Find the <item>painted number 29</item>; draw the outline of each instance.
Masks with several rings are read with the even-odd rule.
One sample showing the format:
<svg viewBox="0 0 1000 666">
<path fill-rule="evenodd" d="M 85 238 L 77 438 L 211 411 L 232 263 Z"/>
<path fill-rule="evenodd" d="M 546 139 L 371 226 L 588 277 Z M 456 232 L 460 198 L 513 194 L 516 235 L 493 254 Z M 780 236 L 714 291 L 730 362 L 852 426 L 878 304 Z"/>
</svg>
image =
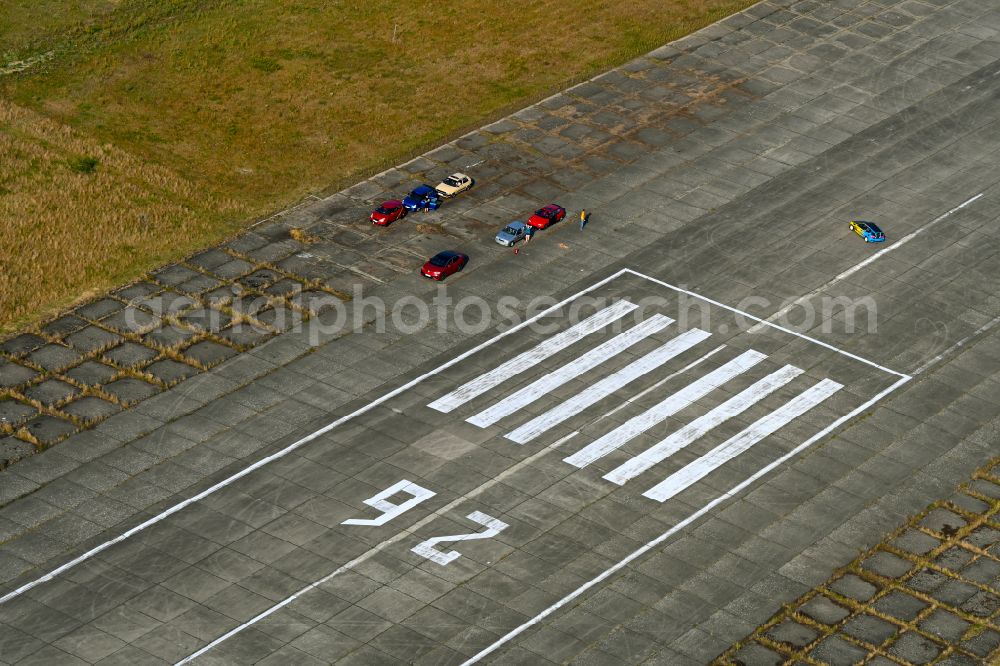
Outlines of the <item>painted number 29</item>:
<svg viewBox="0 0 1000 666">
<path fill-rule="evenodd" d="M 381 526 L 437 494 L 407 480 L 402 480 L 368 499 L 364 500 L 365 504 L 378 510 L 383 514 L 373 519 L 351 519 L 343 521 L 343 525 Z M 508 527 L 506 523 L 476 510 L 467 516 L 468 519 L 485 527 L 484 531 L 477 533 L 435 537 L 425 540 L 410 550 L 440 565 L 446 565 L 461 556 L 457 551 L 441 552 L 434 547 L 437 543 L 487 539 L 495 536 Z M 411 498 L 397 504 L 391 502 L 388 498 L 400 493 L 407 493 Z"/>
</svg>

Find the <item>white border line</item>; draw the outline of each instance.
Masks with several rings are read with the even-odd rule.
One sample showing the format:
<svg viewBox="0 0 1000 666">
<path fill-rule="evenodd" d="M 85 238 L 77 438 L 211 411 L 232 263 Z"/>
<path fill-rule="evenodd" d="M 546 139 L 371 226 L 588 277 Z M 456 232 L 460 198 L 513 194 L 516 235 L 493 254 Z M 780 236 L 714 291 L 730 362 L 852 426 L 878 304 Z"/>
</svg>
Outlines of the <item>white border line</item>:
<svg viewBox="0 0 1000 666">
<path fill-rule="evenodd" d="M 913 372 L 914 376 L 921 374 L 927 369 L 941 360 L 946 356 L 959 349 L 973 339 L 1000 323 L 1000 315 L 983 325 L 967 337 L 960 340 L 923 364 Z"/>
<path fill-rule="evenodd" d="M 769 326 L 781 331 L 809 341 L 830 350 L 895 376 L 910 378 L 910 376 L 893 370 L 809 336 L 792 330 L 748 313 L 737 309 L 693 292 L 627 268 L 621 271 L 634 275 L 677 291 L 753 320 L 760 324 Z"/>
<path fill-rule="evenodd" d="M 275 460 L 279 459 L 347 421 L 365 413 L 432 376 L 436 375 L 505 337 L 514 333 L 537 320 L 561 308 L 566 304 L 610 282 L 626 273 L 628 269 L 623 269 L 566 298 L 540 313 L 480 344 L 432 370 L 391 391 L 353 412 L 334 421 L 280 450 L 252 464 L 244 469 L 137 525 L 120 535 L 89 550 L 58 567 L 41 577 L 23 585 L 0 597 L 1 605 L 48 581 L 86 561 L 110 547 L 123 541 L 221 489 Z"/>
</svg>

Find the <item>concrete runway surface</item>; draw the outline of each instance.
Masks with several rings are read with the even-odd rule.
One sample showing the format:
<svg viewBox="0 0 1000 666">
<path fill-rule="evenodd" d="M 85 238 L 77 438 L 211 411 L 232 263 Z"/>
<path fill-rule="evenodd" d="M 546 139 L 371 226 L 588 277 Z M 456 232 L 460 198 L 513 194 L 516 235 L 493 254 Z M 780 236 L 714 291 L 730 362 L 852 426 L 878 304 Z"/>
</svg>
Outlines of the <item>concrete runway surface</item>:
<svg viewBox="0 0 1000 666">
<path fill-rule="evenodd" d="M 476 331 L 413 325 L 411 331 L 322 333 L 334 309 L 206 374 L 228 388 L 203 400 L 193 379 L 0 474 L 7 488 L 35 484 L 0 510 L 0 663 L 616 663 L 697 664 L 710 662 L 765 619 L 995 456 L 1000 397 L 1000 270 L 1000 8 L 991 2 L 938 0 L 767 1 L 327 199 L 310 203 L 271 223 L 346 237 L 371 264 L 367 295 L 401 309 L 398 323 L 409 325 L 443 296 L 416 272 L 426 254 L 450 247 L 470 254 L 470 266 L 443 283 Z M 422 179 L 456 170 L 472 175 L 477 185 L 436 211 L 376 232 L 365 219 L 370 206 Z M 492 242 L 494 231 L 553 200 L 570 214 L 515 253 Z M 886 243 L 866 244 L 847 227 L 851 219 L 873 220 L 886 231 Z M 585 231 L 576 223 L 582 208 L 592 213 Z"/>
</svg>

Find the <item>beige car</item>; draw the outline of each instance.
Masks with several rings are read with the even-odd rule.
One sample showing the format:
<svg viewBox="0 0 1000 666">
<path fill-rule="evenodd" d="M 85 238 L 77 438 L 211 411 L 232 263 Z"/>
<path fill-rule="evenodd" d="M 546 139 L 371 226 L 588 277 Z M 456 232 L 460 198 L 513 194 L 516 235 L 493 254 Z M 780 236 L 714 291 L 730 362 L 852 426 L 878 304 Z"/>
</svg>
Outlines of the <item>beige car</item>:
<svg viewBox="0 0 1000 666">
<path fill-rule="evenodd" d="M 435 186 L 435 190 L 443 197 L 448 198 L 454 196 L 471 187 L 474 181 L 467 175 L 460 173 L 454 173 Z"/>
</svg>

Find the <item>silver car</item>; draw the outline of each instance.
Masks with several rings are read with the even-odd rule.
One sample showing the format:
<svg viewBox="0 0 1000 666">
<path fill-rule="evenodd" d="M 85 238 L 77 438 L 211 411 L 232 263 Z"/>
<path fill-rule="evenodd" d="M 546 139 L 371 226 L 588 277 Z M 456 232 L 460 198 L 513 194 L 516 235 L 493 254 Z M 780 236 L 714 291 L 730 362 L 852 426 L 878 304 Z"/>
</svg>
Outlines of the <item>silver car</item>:
<svg viewBox="0 0 1000 666">
<path fill-rule="evenodd" d="M 509 224 L 495 236 L 495 240 L 498 244 L 510 247 L 520 240 L 524 238 L 526 234 L 527 226 L 523 221 L 514 221 Z"/>
</svg>

